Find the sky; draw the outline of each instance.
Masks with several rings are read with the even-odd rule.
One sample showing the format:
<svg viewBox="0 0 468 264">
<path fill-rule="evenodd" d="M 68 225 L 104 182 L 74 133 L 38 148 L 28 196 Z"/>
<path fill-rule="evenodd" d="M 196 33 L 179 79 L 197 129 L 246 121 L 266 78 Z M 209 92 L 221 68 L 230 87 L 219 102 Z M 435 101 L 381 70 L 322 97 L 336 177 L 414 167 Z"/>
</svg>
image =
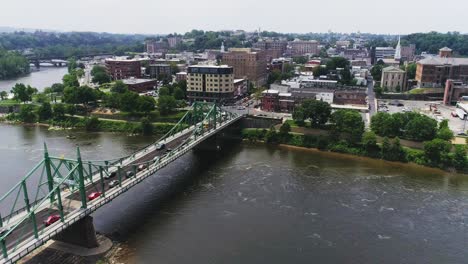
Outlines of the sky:
<svg viewBox="0 0 468 264">
<path fill-rule="evenodd" d="M 396 0 L 387 1 L 371 0 L 289 0 L 285 1 L 273 0 L 173 0 L 83 0 L 76 1 L 66 0 L 1 0 L 0 17 L 0 26 L 22 28 L 46 29 L 64 31 L 83 31 L 123 33 L 165 34 L 174 32 L 183 33 L 192 29 L 217 30 L 241 29 L 251 31 L 258 29 L 271 31 L 303 33 L 310 32 L 358 32 L 392 34 L 403 34 L 434 31 L 444 32 L 451 31 L 468 32 L 468 21 L 465 17 L 468 4 L 467 0 Z"/>
</svg>

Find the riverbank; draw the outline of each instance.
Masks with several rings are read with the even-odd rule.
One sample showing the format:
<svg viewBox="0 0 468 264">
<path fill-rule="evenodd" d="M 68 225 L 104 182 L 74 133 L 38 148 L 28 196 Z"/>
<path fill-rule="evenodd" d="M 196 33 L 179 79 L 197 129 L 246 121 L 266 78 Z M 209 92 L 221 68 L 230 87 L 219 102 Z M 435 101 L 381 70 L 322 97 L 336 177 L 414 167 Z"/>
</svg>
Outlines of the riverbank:
<svg viewBox="0 0 468 264">
<path fill-rule="evenodd" d="M 435 168 L 450 172 L 468 173 L 468 164 L 465 149 L 461 153 L 457 147 L 454 153 L 442 154 L 431 151 L 405 146 L 402 145 L 399 139 L 388 140 L 390 139 L 378 140 L 376 137 L 365 142 L 361 142 L 352 144 L 344 140 L 338 140 L 336 135 L 332 135 L 331 132 L 322 130 L 318 134 L 317 132 L 304 134 L 293 132 L 277 132 L 271 129 L 270 130 L 250 128 L 242 130 L 242 136 L 244 140 L 253 142 L 260 141 L 269 144 L 303 148 L 306 149 L 316 149 L 323 152 L 332 152 L 387 161 L 413 164 L 429 168 Z M 430 159 L 434 156 L 439 157 L 440 163 L 435 163 Z"/>
</svg>

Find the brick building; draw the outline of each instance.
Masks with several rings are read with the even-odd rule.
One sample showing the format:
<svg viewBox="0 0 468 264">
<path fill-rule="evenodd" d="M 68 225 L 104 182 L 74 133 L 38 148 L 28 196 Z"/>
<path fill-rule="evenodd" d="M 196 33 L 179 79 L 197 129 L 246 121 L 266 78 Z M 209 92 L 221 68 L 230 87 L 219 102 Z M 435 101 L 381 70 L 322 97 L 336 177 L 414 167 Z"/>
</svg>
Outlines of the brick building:
<svg viewBox="0 0 468 264">
<path fill-rule="evenodd" d="M 234 71 L 234 77 L 237 79 L 247 79 L 251 82 L 256 86 L 261 86 L 265 84 L 267 80 L 267 66 L 266 55 L 265 51 L 255 49 L 245 48 L 231 48 L 228 52 L 224 53 L 223 52 L 222 63 L 227 65 L 233 67 Z"/>
<path fill-rule="evenodd" d="M 152 64 L 148 66 L 149 70 L 150 76 L 152 78 L 158 79 L 159 77 L 163 77 L 167 78 L 172 76 L 172 70 L 170 65 L 168 64 Z"/>
<path fill-rule="evenodd" d="M 122 80 L 128 87 L 128 89 L 135 92 L 142 93 L 147 91 L 156 89 L 157 87 L 157 82 L 156 80 L 146 79 L 129 78 L 129 79 Z"/>
<path fill-rule="evenodd" d="M 448 48 L 442 48 L 440 51 L 438 56 L 429 56 L 417 62 L 416 79 L 419 87 L 443 87 L 448 79 L 454 79 L 459 80 L 465 83 L 468 83 L 468 58 L 452 58 L 452 50 Z"/>
<path fill-rule="evenodd" d="M 174 36 L 176 37 L 169 37 L 167 38 L 168 44 L 170 48 L 174 48 L 178 46 L 182 41 L 182 38 L 180 37 Z"/>
<path fill-rule="evenodd" d="M 156 53 L 166 53 L 168 49 L 169 46 L 167 42 L 161 41 L 151 40 L 147 40 L 145 44 L 146 44 L 146 49 L 147 53 L 151 54 Z"/>
<path fill-rule="evenodd" d="M 132 59 L 128 60 L 129 59 L 122 59 L 118 58 L 116 59 L 106 59 L 105 62 L 108 73 L 110 74 L 113 80 L 118 80 L 130 78 L 132 77 L 137 78 L 141 77 L 141 60 Z"/>
<path fill-rule="evenodd" d="M 253 48 L 265 51 L 265 55 L 268 63 L 274 59 L 282 57 L 286 52 L 287 48 L 287 41 L 271 40 L 259 40 L 259 41 L 253 44 Z"/>
<path fill-rule="evenodd" d="M 406 72 L 397 67 L 393 66 L 390 66 L 383 69 L 382 72 L 381 85 L 382 87 L 386 87 L 389 91 L 396 92 L 406 91 Z"/>
<path fill-rule="evenodd" d="M 450 80 L 450 79 L 446 81 L 446 84 L 444 93 L 444 97 L 443 101 L 445 105 L 450 105 L 455 103 L 459 101 L 464 96 L 468 96 L 468 85 L 464 84 L 460 81 Z"/>
</svg>

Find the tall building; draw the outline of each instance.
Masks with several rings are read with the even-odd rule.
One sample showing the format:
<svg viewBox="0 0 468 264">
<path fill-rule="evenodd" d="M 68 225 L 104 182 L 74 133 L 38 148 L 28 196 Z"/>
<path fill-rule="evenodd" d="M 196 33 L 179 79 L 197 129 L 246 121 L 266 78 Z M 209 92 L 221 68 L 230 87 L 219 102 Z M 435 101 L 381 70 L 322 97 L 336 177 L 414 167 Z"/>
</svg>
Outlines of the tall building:
<svg viewBox="0 0 468 264">
<path fill-rule="evenodd" d="M 168 45 L 169 46 L 167 42 L 152 40 L 147 40 L 146 43 L 146 47 L 147 53 L 153 54 L 154 53 L 166 53 L 168 49 Z"/>
<path fill-rule="evenodd" d="M 206 65 L 204 66 L 190 66 L 187 70 L 187 95 L 190 101 L 232 101 L 236 92 L 234 85 L 234 68 L 226 65 L 217 66 L 211 65 Z"/>
<path fill-rule="evenodd" d="M 452 79 L 461 81 L 468 84 L 468 58 L 456 58 L 452 57 L 452 50 L 446 47 L 439 50 L 439 55 L 435 56 L 429 56 L 417 62 L 416 78 L 415 78 L 418 83 L 418 87 L 443 87 L 448 79 Z"/>
<path fill-rule="evenodd" d="M 315 40 L 307 41 L 296 40 L 288 43 L 291 48 L 291 55 L 294 56 L 302 56 L 306 54 L 312 54 L 319 55 L 320 51 L 318 47 L 319 43 Z"/>
<path fill-rule="evenodd" d="M 170 65 L 168 64 L 152 64 L 148 66 L 149 70 L 150 76 L 152 78 L 158 79 L 159 77 L 170 78 L 172 75 L 172 70 Z"/>
<path fill-rule="evenodd" d="M 375 55 L 374 61 L 376 62 L 380 59 L 391 58 L 395 58 L 396 52 L 396 50 L 392 47 L 376 47 L 375 50 Z"/>
<path fill-rule="evenodd" d="M 105 62 L 107 70 L 112 77 L 113 80 L 120 80 L 129 78 L 133 77 L 134 78 L 141 78 L 141 61 L 134 59 L 126 59 L 116 58 L 114 59 L 106 59 Z"/>
<path fill-rule="evenodd" d="M 182 38 L 177 36 L 173 36 L 175 37 L 169 37 L 167 38 L 169 47 L 172 48 L 178 47 L 177 46 L 178 44 L 182 42 Z"/>
<path fill-rule="evenodd" d="M 416 45 L 415 44 L 411 44 L 408 46 L 401 46 L 401 59 L 405 61 L 413 61 L 415 57 L 416 47 Z"/>
<path fill-rule="evenodd" d="M 382 72 L 381 86 L 386 87 L 389 91 L 396 92 L 401 92 L 406 90 L 406 72 L 397 67 L 391 66 L 390 66 L 383 69 Z"/>
<path fill-rule="evenodd" d="M 274 59 L 282 57 L 286 52 L 287 48 L 287 41 L 273 40 L 259 40 L 259 41 L 253 44 L 253 48 L 265 51 L 267 60 L 269 62 L 273 60 Z"/>
<path fill-rule="evenodd" d="M 261 86 L 266 84 L 267 78 L 267 63 L 265 51 L 255 49 L 245 48 L 230 48 L 228 52 L 222 54 L 222 63 L 227 65 L 233 67 L 234 71 L 234 75 L 236 79 L 247 79 L 251 82 L 256 86 Z"/>
</svg>

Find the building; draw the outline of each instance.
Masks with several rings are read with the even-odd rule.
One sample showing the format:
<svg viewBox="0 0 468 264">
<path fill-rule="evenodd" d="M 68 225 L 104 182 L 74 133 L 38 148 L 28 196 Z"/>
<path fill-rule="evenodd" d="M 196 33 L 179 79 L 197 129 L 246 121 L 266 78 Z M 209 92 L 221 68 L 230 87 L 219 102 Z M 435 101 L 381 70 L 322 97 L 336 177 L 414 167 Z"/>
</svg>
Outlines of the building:
<svg viewBox="0 0 468 264">
<path fill-rule="evenodd" d="M 123 79 L 122 81 L 127 85 L 129 90 L 136 92 L 141 93 L 151 90 L 153 90 L 157 88 L 157 80 L 146 79 L 130 78 L 128 79 Z"/>
<path fill-rule="evenodd" d="M 176 82 L 185 81 L 187 80 L 187 72 L 180 72 L 176 73 Z"/>
<path fill-rule="evenodd" d="M 173 37 L 169 37 L 167 38 L 168 44 L 170 48 L 174 48 L 178 46 L 182 41 L 182 38 L 180 37 L 175 36 Z"/>
<path fill-rule="evenodd" d="M 236 92 L 234 84 L 234 68 L 226 65 L 219 66 L 209 65 L 203 66 L 190 66 L 187 70 L 187 93 L 188 97 L 191 102 L 196 101 L 233 101 Z"/>
<path fill-rule="evenodd" d="M 468 96 L 468 85 L 467 85 L 460 81 L 450 80 L 450 79 L 446 81 L 446 84 L 444 94 L 443 103 L 446 105 L 451 105 L 461 100 L 464 96 Z"/>
<path fill-rule="evenodd" d="M 149 70 L 150 77 L 153 78 L 157 79 L 162 78 L 168 78 L 172 76 L 172 70 L 171 65 L 167 64 L 152 64 L 148 66 Z"/>
<path fill-rule="evenodd" d="M 278 58 L 271 60 L 271 63 L 269 64 L 269 68 L 270 72 L 274 70 L 278 70 L 282 72 L 284 72 L 285 66 L 289 64 L 291 64 L 291 59 L 283 58 Z"/>
<path fill-rule="evenodd" d="M 308 41 L 294 40 L 296 41 L 289 42 L 289 44 L 291 51 L 291 55 L 294 56 L 302 56 L 308 54 L 320 55 L 319 54 L 320 50 L 319 49 L 319 44 L 318 42 L 314 40 Z"/>
<path fill-rule="evenodd" d="M 336 45 L 334 45 L 338 48 L 348 48 L 350 46 L 351 42 L 347 40 L 338 40 L 337 42 L 336 40 Z"/>
<path fill-rule="evenodd" d="M 375 62 L 379 60 L 379 59 L 390 58 L 395 58 L 395 56 L 396 50 L 392 47 L 376 47 L 375 50 L 374 60 Z"/>
<path fill-rule="evenodd" d="M 405 91 L 406 89 L 406 72 L 397 67 L 393 66 L 390 66 L 383 69 L 382 70 L 381 86 L 386 88 L 390 91 L 394 92 L 398 92 Z"/>
<path fill-rule="evenodd" d="M 166 53 L 168 49 L 168 43 L 163 41 L 149 40 L 147 40 L 145 44 L 146 44 L 146 47 L 147 53 L 151 54 L 158 53 Z"/>
<path fill-rule="evenodd" d="M 234 79 L 234 87 L 235 93 L 234 91 L 234 96 L 240 96 L 246 94 L 247 94 L 248 90 L 248 83 L 246 80 L 242 79 Z"/>
<path fill-rule="evenodd" d="M 273 112 L 277 112 L 279 108 L 279 91 L 275 90 L 266 90 L 262 92 L 261 105 L 261 109 L 264 111 Z"/>
<path fill-rule="evenodd" d="M 253 44 L 253 48 L 265 51 L 265 55 L 268 62 L 272 61 L 274 59 L 282 57 L 286 52 L 287 48 L 287 41 L 273 40 L 259 40 L 259 41 Z"/>
<path fill-rule="evenodd" d="M 265 84 L 267 80 L 267 64 L 265 51 L 247 48 L 232 48 L 227 52 L 222 54 L 222 63 L 227 65 L 233 67 L 234 71 L 234 75 L 236 79 L 247 79 L 251 82 L 256 86 L 261 86 Z"/>
<path fill-rule="evenodd" d="M 426 88 L 429 87 L 443 87 L 448 79 L 459 80 L 464 83 L 468 83 L 468 58 L 456 58 L 452 57 L 452 50 L 446 47 L 439 50 L 439 55 L 435 56 L 428 55 L 423 59 L 417 62 L 416 78 L 415 78 L 418 83 L 418 87 Z"/>
<path fill-rule="evenodd" d="M 136 59 L 131 59 L 115 58 L 113 59 L 106 59 L 105 62 L 108 73 L 110 74 L 113 80 L 118 80 L 132 78 L 130 77 L 137 78 L 141 78 L 141 61 Z"/>
<path fill-rule="evenodd" d="M 416 48 L 415 44 L 411 44 L 408 46 L 401 46 L 401 59 L 405 61 L 414 61 L 415 57 Z"/>
</svg>

